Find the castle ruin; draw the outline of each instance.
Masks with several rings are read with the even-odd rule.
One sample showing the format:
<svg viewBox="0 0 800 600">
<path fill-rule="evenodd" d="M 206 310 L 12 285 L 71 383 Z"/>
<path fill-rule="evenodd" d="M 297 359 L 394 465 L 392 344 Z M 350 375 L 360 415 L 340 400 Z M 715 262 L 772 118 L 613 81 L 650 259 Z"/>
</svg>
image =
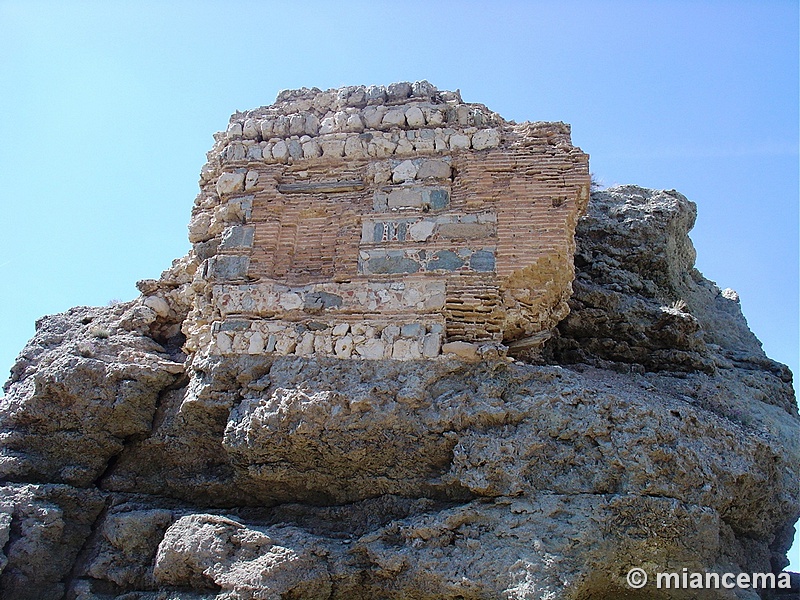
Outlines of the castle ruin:
<svg viewBox="0 0 800 600">
<path fill-rule="evenodd" d="M 464 103 L 458 92 L 440 91 L 425 81 L 323 91 L 314 88 L 281 92 L 275 104 L 232 116 L 227 132 L 218 134 L 201 175 L 201 188 L 189 228 L 195 254 L 204 262 L 201 289 L 203 298 L 189 319 L 187 348 L 215 353 L 326 355 L 344 358 L 389 359 L 433 358 L 445 351 L 476 355 L 484 348 L 524 348 L 540 344 L 567 313 L 573 275 L 574 229 L 589 199 L 588 156 L 570 143 L 570 127 L 562 123 L 512 123 L 480 104 Z"/>
</svg>

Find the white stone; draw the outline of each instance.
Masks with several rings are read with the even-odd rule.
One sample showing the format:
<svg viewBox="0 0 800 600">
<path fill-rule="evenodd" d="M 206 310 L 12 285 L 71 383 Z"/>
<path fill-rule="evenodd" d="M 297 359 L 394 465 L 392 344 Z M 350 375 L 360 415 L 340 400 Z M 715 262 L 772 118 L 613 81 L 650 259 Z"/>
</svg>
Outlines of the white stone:
<svg viewBox="0 0 800 600">
<path fill-rule="evenodd" d="M 428 125 L 435 127 L 442 125 L 444 122 L 444 113 L 437 108 L 433 107 L 425 107 L 423 110 Z"/>
<path fill-rule="evenodd" d="M 464 149 L 469 149 L 470 145 L 470 138 L 466 135 L 457 133 L 450 136 L 449 144 L 451 150 Z"/>
<path fill-rule="evenodd" d="M 258 139 L 260 132 L 260 124 L 254 119 L 246 119 L 243 126 L 242 131 L 242 136 L 247 139 Z"/>
<path fill-rule="evenodd" d="M 350 135 L 346 140 L 344 146 L 344 155 L 348 157 L 357 158 L 363 158 L 367 156 L 367 150 L 363 141 L 357 135 Z"/>
<path fill-rule="evenodd" d="M 386 342 L 390 344 L 394 342 L 396 338 L 400 335 L 400 328 L 395 325 L 387 325 L 383 330 L 381 334 L 381 338 Z"/>
<path fill-rule="evenodd" d="M 317 332 L 314 337 L 314 351 L 316 354 L 329 355 L 333 353 L 333 341 L 330 333 L 325 333 Z"/>
<path fill-rule="evenodd" d="M 323 118 L 320 124 L 319 133 L 321 135 L 333 133 L 335 130 L 335 121 L 333 116 Z"/>
<path fill-rule="evenodd" d="M 433 358 L 439 355 L 441 348 L 441 335 L 437 333 L 428 333 L 423 338 L 422 349 L 422 353 L 425 358 Z"/>
<path fill-rule="evenodd" d="M 279 116 L 275 118 L 273 125 L 273 134 L 278 137 L 287 137 L 289 130 L 289 119 L 285 116 Z"/>
<path fill-rule="evenodd" d="M 216 335 L 216 347 L 218 352 L 222 353 L 226 353 L 231 351 L 232 345 L 232 341 L 229 335 L 223 332 L 221 332 Z"/>
<path fill-rule="evenodd" d="M 282 336 L 277 340 L 275 348 L 276 352 L 281 355 L 286 355 L 290 354 L 295 351 L 296 345 L 296 340 L 292 337 L 286 336 Z"/>
<path fill-rule="evenodd" d="M 303 335 L 299 344 L 297 345 L 295 353 L 300 356 L 308 356 L 314 353 L 314 343 L 315 337 L 313 332 L 307 331 Z"/>
<path fill-rule="evenodd" d="M 273 158 L 279 161 L 285 161 L 288 157 L 288 147 L 285 141 L 281 140 L 274 144 L 272 151 Z"/>
<path fill-rule="evenodd" d="M 334 345 L 334 352 L 338 358 L 350 358 L 354 345 L 353 338 L 348 335 L 341 338 L 337 339 Z"/>
<path fill-rule="evenodd" d="M 329 139 L 321 141 L 320 145 L 323 157 L 329 157 L 338 158 L 343 156 L 344 151 L 345 141 L 340 139 Z"/>
<path fill-rule="evenodd" d="M 420 108 L 416 106 L 412 106 L 406 110 L 405 115 L 406 120 L 409 127 L 417 128 L 425 126 L 425 118 L 423 112 Z"/>
<path fill-rule="evenodd" d="M 304 158 L 316 158 L 322 155 L 322 151 L 319 145 L 316 140 L 312 140 L 302 144 L 303 154 Z"/>
<path fill-rule="evenodd" d="M 304 129 L 305 133 L 311 136 L 316 136 L 319 132 L 320 126 L 320 122 L 317 116 L 313 114 L 308 114 L 305 116 Z"/>
<path fill-rule="evenodd" d="M 233 122 L 235 123 L 230 123 L 227 129 L 226 134 L 227 139 L 231 139 L 242 136 L 242 124 L 237 122 Z"/>
<path fill-rule="evenodd" d="M 340 323 L 335 326 L 332 331 L 332 336 L 338 337 L 345 336 L 348 332 L 351 326 L 347 323 Z"/>
<path fill-rule="evenodd" d="M 272 156 L 272 151 L 274 144 L 272 143 L 266 143 L 263 148 L 262 153 L 263 159 L 270 162 L 274 160 Z"/>
<path fill-rule="evenodd" d="M 381 339 L 368 339 L 361 345 L 356 348 L 356 352 L 365 359 L 376 360 L 383 359 L 386 351 L 386 345 Z"/>
<path fill-rule="evenodd" d="M 409 229 L 410 236 L 413 241 L 426 241 L 432 234 L 435 227 L 435 222 L 431 220 L 421 220 L 411 225 Z"/>
<path fill-rule="evenodd" d="M 394 342 L 392 352 L 392 359 L 399 360 L 412 360 L 421 358 L 422 355 L 420 351 L 418 341 L 413 339 L 399 339 Z"/>
<path fill-rule="evenodd" d="M 369 106 L 363 110 L 362 114 L 365 124 L 368 129 L 379 129 L 386 111 L 385 107 L 381 106 Z"/>
<path fill-rule="evenodd" d="M 401 183 L 412 180 L 416 177 L 419 168 L 410 160 L 405 160 L 395 167 L 392 172 L 392 180 L 396 183 Z"/>
<path fill-rule="evenodd" d="M 218 179 L 216 183 L 216 190 L 219 196 L 222 197 L 229 194 L 242 191 L 245 177 L 245 173 L 223 173 Z"/>
<path fill-rule="evenodd" d="M 289 117 L 289 135 L 301 135 L 305 133 L 305 122 L 306 120 L 304 116 L 299 114 L 294 114 Z"/>
<path fill-rule="evenodd" d="M 406 138 L 401 138 L 398 142 L 395 152 L 396 155 L 405 156 L 409 156 L 414 154 L 414 147 L 412 143 Z"/>
<path fill-rule="evenodd" d="M 248 350 L 248 354 L 260 354 L 264 352 L 264 340 L 263 335 L 259 332 L 254 332 L 251 336 L 249 342 Z"/>
<path fill-rule="evenodd" d="M 298 309 L 303 307 L 303 301 L 300 295 L 294 292 L 287 292 L 280 295 L 279 304 L 284 310 L 291 310 Z"/>
<path fill-rule="evenodd" d="M 192 243 L 203 241 L 210 238 L 208 233 L 211 223 L 211 215 L 205 212 L 201 212 L 192 216 L 188 225 L 189 235 L 189 241 Z"/>
<path fill-rule="evenodd" d="M 170 311 L 168 303 L 162 297 L 156 296 L 149 296 L 144 299 L 143 303 L 154 311 L 159 317 L 167 317 Z"/>
<path fill-rule="evenodd" d="M 269 119 L 265 119 L 259 122 L 259 126 L 261 133 L 262 139 L 267 140 L 273 136 L 273 121 Z"/>
<path fill-rule="evenodd" d="M 391 127 L 405 127 L 406 121 L 405 112 L 401 109 L 395 108 L 387 111 L 382 120 L 383 125 Z"/>
<path fill-rule="evenodd" d="M 476 150 L 480 150 L 497 147 L 500 143 L 500 132 L 496 129 L 484 129 L 476 132 L 472 138 L 472 147 Z"/>
<path fill-rule="evenodd" d="M 359 132 L 359 133 L 364 131 L 364 124 L 362 120 L 360 115 L 356 114 L 348 116 L 344 126 L 344 130 L 348 132 Z"/>
<path fill-rule="evenodd" d="M 259 176 L 258 172 L 254 170 L 251 170 L 247 172 L 245 179 L 245 190 L 249 190 L 255 187 L 257 184 Z"/>
</svg>

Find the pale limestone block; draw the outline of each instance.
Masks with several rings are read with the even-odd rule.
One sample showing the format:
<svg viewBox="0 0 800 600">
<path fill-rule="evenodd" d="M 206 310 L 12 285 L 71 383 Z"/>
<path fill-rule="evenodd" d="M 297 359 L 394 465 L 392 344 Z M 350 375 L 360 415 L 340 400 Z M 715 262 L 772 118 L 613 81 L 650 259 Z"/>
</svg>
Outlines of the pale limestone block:
<svg viewBox="0 0 800 600">
<path fill-rule="evenodd" d="M 366 325 L 362 323 L 355 323 L 350 326 L 351 333 L 355 336 L 365 336 L 366 330 Z"/>
<path fill-rule="evenodd" d="M 277 344 L 277 338 L 275 334 L 270 334 L 267 339 L 264 350 L 266 353 L 270 353 L 274 352 Z M 251 342 L 252 344 L 252 339 Z"/>
<path fill-rule="evenodd" d="M 280 294 L 279 305 L 285 310 L 292 310 L 299 309 L 303 307 L 303 300 L 299 294 L 294 292 L 287 292 Z"/>
<path fill-rule="evenodd" d="M 406 127 L 406 119 L 404 110 L 396 107 L 387 111 L 382 120 L 382 125 L 389 127 Z"/>
<path fill-rule="evenodd" d="M 387 109 L 383 106 L 367 106 L 362 113 L 362 114 L 366 128 L 371 129 L 378 129 L 381 127 L 382 121 L 387 111 Z"/>
<path fill-rule="evenodd" d="M 272 155 L 275 160 L 280 161 L 285 161 L 288 157 L 288 147 L 285 141 L 281 140 L 274 144 L 272 151 Z"/>
<path fill-rule="evenodd" d="M 322 156 L 328 158 L 328 157 L 337 158 L 342 157 L 344 153 L 345 140 L 339 139 L 327 139 L 320 142 L 320 146 L 322 150 Z"/>
<path fill-rule="evenodd" d="M 407 188 L 398 188 L 392 190 L 388 197 L 387 203 L 390 208 L 411 207 L 418 207 L 423 205 L 422 194 L 420 190 Z"/>
<path fill-rule="evenodd" d="M 346 121 L 344 125 L 344 131 L 349 132 L 354 132 L 359 133 L 364 131 L 364 124 L 360 115 L 358 114 L 353 114 L 348 116 Z"/>
<path fill-rule="evenodd" d="M 315 337 L 313 332 L 308 331 L 304 332 L 300 341 L 296 348 L 295 353 L 300 356 L 311 356 L 314 352 L 314 345 Z"/>
<path fill-rule="evenodd" d="M 255 332 L 250 336 L 248 347 L 247 354 L 262 354 L 265 349 L 265 342 L 263 336 L 260 332 Z"/>
<path fill-rule="evenodd" d="M 288 355 L 295 351 L 296 347 L 297 347 L 295 338 L 288 335 L 284 335 L 279 337 L 277 341 L 275 346 L 275 350 L 278 354 L 283 355 Z"/>
<path fill-rule="evenodd" d="M 277 137 L 285 137 L 289 135 L 289 120 L 287 116 L 280 115 L 275 118 L 273 125 L 273 135 Z"/>
<path fill-rule="evenodd" d="M 245 190 L 250 190 L 254 188 L 257 184 L 259 176 L 258 172 L 254 170 L 247 171 L 245 178 Z"/>
<path fill-rule="evenodd" d="M 143 303 L 154 311 L 159 317 L 167 317 L 170 311 L 168 303 L 162 297 L 156 296 L 149 296 L 144 299 Z"/>
<path fill-rule="evenodd" d="M 208 232 L 211 225 L 211 215 L 206 212 L 201 212 L 192 216 L 188 225 L 189 235 L 189 240 L 191 243 L 195 243 L 207 240 L 211 237 Z"/>
<path fill-rule="evenodd" d="M 470 361 L 475 361 L 479 359 L 478 350 L 478 345 L 472 343 L 460 341 L 456 341 L 443 344 L 441 348 L 442 353 L 447 354 L 452 354 L 462 359 Z"/>
<path fill-rule="evenodd" d="M 336 131 L 335 121 L 333 116 L 329 116 L 322 119 L 319 129 L 319 134 L 322 135 L 333 133 Z"/>
<path fill-rule="evenodd" d="M 361 345 L 356 347 L 356 351 L 363 359 L 378 360 L 384 358 L 386 351 L 386 343 L 380 339 L 371 338 L 373 339 L 368 339 Z"/>
<path fill-rule="evenodd" d="M 422 220 L 410 225 L 409 232 L 410 236 L 413 241 L 426 241 L 433 233 L 435 226 L 435 222 L 432 220 Z"/>
<path fill-rule="evenodd" d="M 431 139 L 415 139 L 413 143 L 414 149 L 418 152 L 431 152 L 435 151 L 435 141 L 432 137 Z"/>
<path fill-rule="evenodd" d="M 414 339 L 399 339 L 394 342 L 392 350 L 392 359 L 399 360 L 414 360 L 422 357 L 418 341 Z"/>
<path fill-rule="evenodd" d="M 432 127 L 436 127 L 440 126 L 445 122 L 444 113 L 439 108 L 435 107 L 423 107 L 423 111 L 427 124 Z"/>
<path fill-rule="evenodd" d="M 249 139 L 253 140 L 258 138 L 260 134 L 260 125 L 258 121 L 252 118 L 245 120 L 242 129 L 242 135 L 245 139 Z"/>
<path fill-rule="evenodd" d="M 466 126 L 470 125 L 470 110 L 467 105 L 461 104 L 456 109 L 457 120 L 459 125 Z"/>
<path fill-rule="evenodd" d="M 322 150 L 316 140 L 312 140 L 302 144 L 303 154 L 304 158 L 316 158 L 322 156 Z"/>
<path fill-rule="evenodd" d="M 418 168 L 412 160 L 405 160 L 397 165 L 392 171 L 392 181 L 395 183 L 401 183 L 412 180 L 417 176 Z"/>
<path fill-rule="evenodd" d="M 397 149 L 397 144 L 391 140 L 382 136 L 374 136 L 367 146 L 367 154 L 376 158 L 380 158 L 394 154 L 395 147 Z"/>
<path fill-rule="evenodd" d="M 433 358 L 439 355 L 441 350 L 441 335 L 437 333 L 428 333 L 423 337 L 422 348 L 422 355 L 426 358 Z"/>
<path fill-rule="evenodd" d="M 216 336 L 216 348 L 218 352 L 222 354 L 231 352 L 232 347 L 232 342 L 231 338 L 227 333 L 223 332 L 219 332 Z"/>
<path fill-rule="evenodd" d="M 320 127 L 320 122 L 317 116 L 311 113 L 305 115 L 304 124 L 304 131 L 307 135 L 312 136 L 318 135 Z"/>
<path fill-rule="evenodd" d="M 421 161 L 416 177 L 418 179 L 425 179 L 429 178 L 442 179 L 449 179 L 451 175 L 451 168 L 450 164 L 443 160 L 431 159 Z"/>
<path fill-rule="evenodd" d="M 330 108 L 336 99 L 336 95 L 332 92 L 322 92 L 324 93 L 317 94 L 312 101 L 312 105 L 318 112 L 323 113 L 330 109 Z"/>
<path fill-rule="evenodd" d="M 275 145 L 271 142 L 267 142 L 263 148 L 262 153 L 263 158 L 265 161 L 272 162 L 274 161 L 272 154 L 272 150 Z"/>
<path fill-rule="evenodd" d="M 347 335 L 343 337 L 338 339 L 337 339 L 334 345 L 334 352 L 338 358 L 350 358 L 353 350 L 354 344 L 352 336 Z"/>
<path fill-rule="evenodd" d="M 338 132 L 342 132 L 346 131 L 346 124 L 349 117 L 348 113 L 342 111 L 338 111 L 333 115 L 335 131 Z"/>
<path fill-rule="evenodd" d="M 345 140 L 344 149 L 344 155 L 353 158 L 363 158 L 367 156 L 367 151 L 365 143 L 356 135 L 351 135 Z"/>
<path fill-rule="evenodd" d="M 270 119 L 264 119 L 259 122 L 259 126 L 261 133 L 262 139 L 267 140 L 271 138 L 274 134 L 273 127 L 274 121 Z"/>
<path fill-rule="evenodd" d="M 466 135 L 458 133 L 450 136 L 449 144 L 451 150 L 468 149 L 470 148 L 470 138 Z"/>
<path fill-rule="evenodd" d="M 420 108 L 416 106 L 412 106 L 405 111 L 405 115 L 406 121 L 409 127 L 416 128 L 424 127 L 426 123 L 425 122 L 425 118 L 423 112 Z"/>
<path fill-rule="evenodd" d="M 406 138 L 400 138 L 398 141 L 397 146 L 395 150 L 395 155 L 406 156 L 410 156 L 414 154 L 414 147 L 411 141 Z"/>
<path fill-rule="evenodd" d="M 422 308 L 427 311 L 439 310 L 444 308 L 446 297 L 445 293 L 443 291 L 439 291 L 430 294 L 425 297 L 423 306 Z"/>
<path fill-rule="evenodd" d="M 333 340 L 330 333 L 318 332 L 314 336 L 314 351 L 316 354 L 329 355 L 333 353 Z"/>
<path fill-rule="evenodd" d="M 381 339 L 387 343 L 392 344 L 397 338 L 400 334 L 400 328 L 395 325 L 387 325 L 383 330 L 381 334 Z"/>
<path fill-rule="evenodd" d="M 229 124 L 226 131 L 226 135 L 227 139 L 232 139 L 237 138 L 242 136 L 243 132 L 242 123 L 234 122 Z"/>
<path fill-rule="evenodd" d="M 332 335 L 335 337 L 345 336 L 348 332 L 351 326 L 347 323 L 340 323 L 335 326 L 332 331 Z"/>
<path fill-rule="evenodd" d="M 305 132 L 305 116 L 298 114 L 294 114 L 289 117 L 289 135 L 303 135 Z"/>
<path fill-rule="evenodd" d="M 245 175 L 244 173 L 223 173 L 218 179 L 215 186 L 218 194 L 221 197 L 234 193 L 243 191 Z"/>
<path fill-rule="evenodd" d="M 484 129 L 476 132 L 472 138 L 472 147 L 476 150 L 480 150 L 497 147 L 500 143 L 500 132 L 496 129 Z"/>
<path fill-rule="evenodd" d="M 389 162 L 385 161 L 374 164 L 374 183 L 379 184 L 387 183 L 392 178 L 391 166 Z"/>
<path fill-rule="evenodd" d="M 434 141 L 435 143 L 435 151 L 447 151 L 449 148 L 448 142 L 448 138 L 444 135 L 440 133 L 437 133 Z"/>
</svg>

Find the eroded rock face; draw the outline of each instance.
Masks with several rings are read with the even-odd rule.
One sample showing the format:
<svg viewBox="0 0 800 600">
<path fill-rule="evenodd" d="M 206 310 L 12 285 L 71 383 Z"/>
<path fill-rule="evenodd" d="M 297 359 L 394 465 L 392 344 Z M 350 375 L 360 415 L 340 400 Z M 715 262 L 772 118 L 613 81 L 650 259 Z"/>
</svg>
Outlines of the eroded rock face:
<svg viewBox="0 0 800 600">
<path fill-rule="evenodd" d="M 107 308 L 80 308 L 43 319 L 12 371 L 0 409 L 3 444 L 0 501 L 0 598 L 111 600 L 460 598 L 565 599 L 632 597 L 623 578 L 632 566 L 664 570 L 767 572 L 782 569 L 799 509 L 800 422 L 787 368 L 768 359 L 745 324 L 733 291 L 720 291 L 693 268 L 694 252 L 687 236 L 696 207 L 680 194 L 627 186 L 596 193 L 577 229 L 576 278 L 570 313 L 541 352 L 534 351 L 541 341 L 517 347 L 518 362 L 495 354 L 439 355 L 413 360 L 342 358 L 324 354 L 181 352 L 181 327 L 203 308 L 205 284 L 197 248 L 156 281 L 140 282 L 141 299 Z M 413 93 L 402 87 L 352 89 L 355 104 Z M 246 120 L 237 136 L 264 136 Z M 406 110 L 405 126 L 420 122 L 420 114 Z M 319 292 L 311 299 L 322 307 L 334 301 Z M 672 597 L 647 587 L 641 598 Z M 471 145 L 494 143 L 472 132 Z M 248 186 L 245 177 L 217 185 Z M 340 341 L 355 332 L 341 328 L 334 337 Z M 272 127 L 299 128 L 291 119 Z M 721 590 L 703 597 L 729 598 Z"/>
</svg>

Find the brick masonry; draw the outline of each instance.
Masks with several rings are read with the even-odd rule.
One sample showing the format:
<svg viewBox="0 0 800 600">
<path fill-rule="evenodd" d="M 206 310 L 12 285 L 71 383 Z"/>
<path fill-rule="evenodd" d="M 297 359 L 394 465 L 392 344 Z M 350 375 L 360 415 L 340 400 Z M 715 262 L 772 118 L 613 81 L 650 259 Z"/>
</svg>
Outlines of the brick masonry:
<svg viewBox="0 0 800 600">
<path fill-rule="evenodd" d="M 322 354 L 344 357 L 415 359 L 437 356 L 446 342 L 516 345 L 543 338 L 566 314 L 573 275 L 574 227 L 589 198 L 588 156 L 571 144 L 569 127 L 561 123 L 509 123 L 482 105 L 463 103 L 457 93 L 440 92 L 425 82 L 380 87 L 285 91 L 272 106 L 234 115 L 226 133 L 219 134 L 201 175 L 201 188 L 190 225 L 190 239 L 204 266 L 198 288 L 204 296 L 188 328 L 189 346 L 211 345 L 211 352 Z"/>
</svg>

